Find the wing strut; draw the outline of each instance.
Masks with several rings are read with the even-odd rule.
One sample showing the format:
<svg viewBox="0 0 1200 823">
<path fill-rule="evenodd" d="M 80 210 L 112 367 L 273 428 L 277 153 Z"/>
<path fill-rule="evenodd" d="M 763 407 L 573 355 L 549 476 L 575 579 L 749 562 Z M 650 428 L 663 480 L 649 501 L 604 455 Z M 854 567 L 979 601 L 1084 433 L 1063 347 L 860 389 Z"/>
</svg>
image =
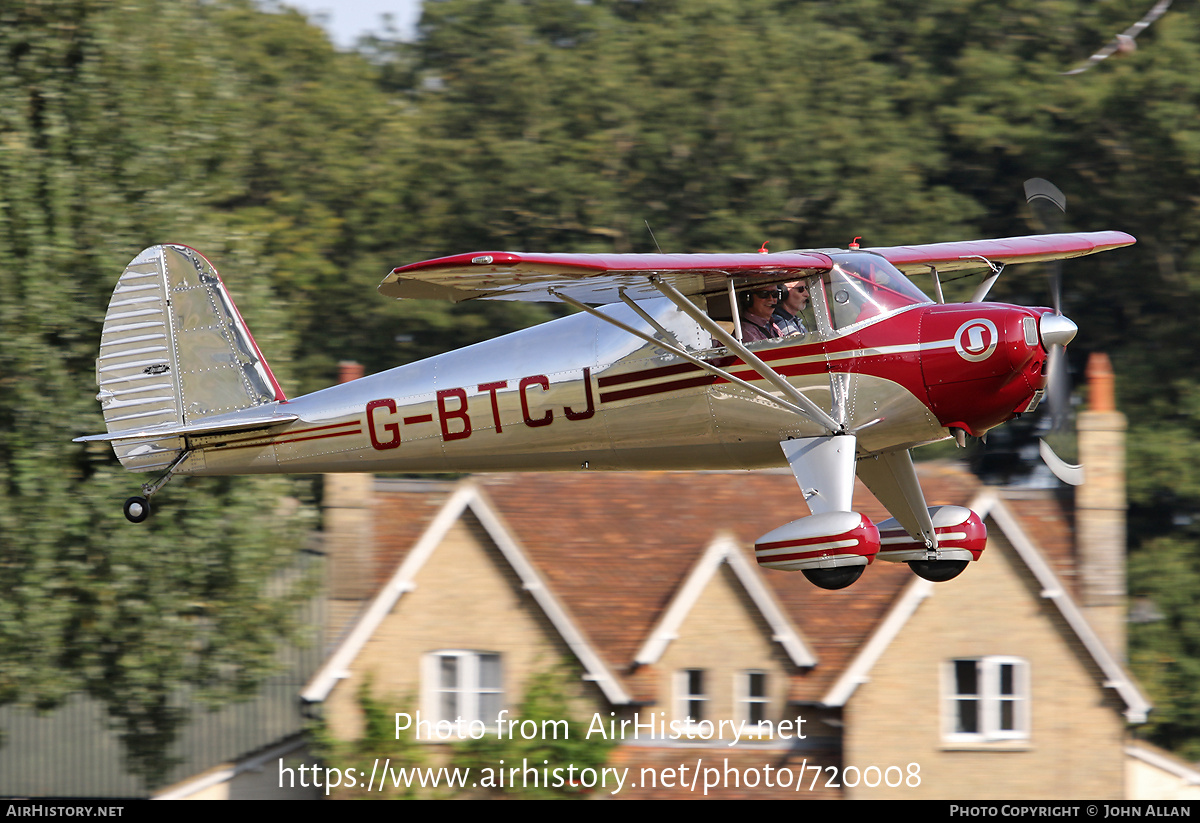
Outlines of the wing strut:
<svg viewBox="0 0 1200 823">
<path fill-rule="evenodd" d="M 556 298 L 609 324 L 687 361 L 714 375 L 741 387 L 786 410 L 824 426 L 820 421 L 814 420 L 804 409 L 731 374 L 727 371 L 651 335 L 647 334 L 551 288 L 549 292 Z"/>
<path fill-rule="evenodd" d="M 922 540 L 930 551 L 936 550 L 938 543 L 936 532 L 915 469 L 910 453 L 907 449 L 873 455 L 857 461 L 857 475 L 912 538 Z"/>
<path fill-rule="evenodd" d="M 742 331 L 739 313 L 739 308 L 736 293 L 734 279 L 730 278 L 727 283 L 728 296 L 734 333 L 738 341 L 742 340 Z"/>
<path fill-rule="evenodd" d="M 983 302 L 991 288 L 999 277 L 1005 267 L 1004 263 L 994 263 L 986 258 L 978 255 L 972 255 L 971 257 L 979 259 L 987 265 L 991 273 L 977 288 L 969 302 L 974 303 Z"/>
<path fill-rule="evenodd" d="M 943 304 L 945 303 L 940 276 L 935 265 L 930 265 L 929 268 L 932 279 L 936 297 L 939 304 Z"/>
<path fill-rule="evenodd" d="M 664 339 L 674 341 L 677 348 L 682 349 L 688 348 L 679 339 L 676 335 L 668 330 L 647 313 L 636 301 L 628 297 L 624 289 L 619 289 L 619 295 L 622 302 L 624 303 L 640 317 L 658 332 L 663 335 Z"/>
<path fill-rule="evenodd" d="M 775 386 L 797 405 L 804 409 L 804 416 L 822 427 L 831 434 L 838 434 L 844 429 L 832 417 L 799 391 L 768 365 L 713 321 L 671 285 L 653 276 L 650 281 L 654 287 L 673 302 L 678 308 L 740 357 L 763 378 Z"/>
</svg>

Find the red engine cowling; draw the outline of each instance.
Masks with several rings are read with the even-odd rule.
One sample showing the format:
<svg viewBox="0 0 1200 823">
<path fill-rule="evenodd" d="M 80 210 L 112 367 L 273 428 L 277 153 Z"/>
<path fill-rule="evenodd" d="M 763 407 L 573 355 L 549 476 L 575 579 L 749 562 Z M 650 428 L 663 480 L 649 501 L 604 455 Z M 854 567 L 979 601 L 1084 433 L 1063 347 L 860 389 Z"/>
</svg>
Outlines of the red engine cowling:
<svg viewBox="0 0 1200 823">
<path fill-rule="evenodd" d="M 981 436 L 994 427 L 1029 409 L 1037 394 L 1045 385 L 1045 353 L 1038 334 L 1039 311 L 997 303 L 931 307 L 923 316 L 920 334 L 922 345 L 940 345 L 927 351 L 922 358 L 922 369 L 930 407 L 943 426 L 963 429 L 973 436 Z"/>
</svg>

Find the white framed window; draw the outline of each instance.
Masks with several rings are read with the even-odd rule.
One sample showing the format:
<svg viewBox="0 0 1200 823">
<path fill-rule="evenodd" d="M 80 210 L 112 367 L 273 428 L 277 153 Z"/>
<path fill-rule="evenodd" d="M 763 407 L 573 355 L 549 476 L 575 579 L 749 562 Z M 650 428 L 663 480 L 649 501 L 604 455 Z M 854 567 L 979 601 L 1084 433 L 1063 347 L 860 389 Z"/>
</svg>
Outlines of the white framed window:
<svg viewBox="0 0 1200 823">
<path fill-rule="evenodd" d="M 680 719 L 685 719 L 694 724 L 706 719 L 706 712 L 708 697 L 705 687 L 706 673 L 704 669 L 685 669 L 677 672 L 676 677 L 677 712 Z"/>
<path fill-rule="evenodd" d="M 735 692 L 738 700 L 739 718 L 749 726 L 754 727 L 768 720 L 770 699 L 768 693 L 768 676 L 766 672 L 758 670 L 753 670 L 736 673 Z"/>
<path fill-rule="evenodd" d="M 452 724 L 463 725 L 478 721 L 489 727 L 494 724 L 503 705 L 504 697 L 500 654 L 467 650 L 442 650 L 425 655 L 423 678 L 424 708 L 432 723 L 446 721 Z"/>
<path fill-rule="evenodd" d="M 1028 662 L 1020 658 L 1004 656 L 947 660 L 943 673 L 943 693 L 945 697 L 945 727 L 947 740 L 962 742 L 980 742 L 1027 739 L 1030 735 L 1030 679 Z"/>
</svg>

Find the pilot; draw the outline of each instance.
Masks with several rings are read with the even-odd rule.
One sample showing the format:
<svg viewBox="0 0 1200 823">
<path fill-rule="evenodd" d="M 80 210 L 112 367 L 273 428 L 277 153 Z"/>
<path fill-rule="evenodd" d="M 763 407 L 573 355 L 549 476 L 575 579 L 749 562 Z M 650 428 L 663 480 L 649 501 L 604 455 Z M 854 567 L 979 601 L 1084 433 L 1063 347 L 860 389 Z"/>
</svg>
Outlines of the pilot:
<svg viewBox="0 0 1200 823">
<path fill-rule="evenodd" d="M 804 335 L 807 331 L 801 312 L 806 308 L 809 302 L 809 292 L 807 283 L 803 281 L 784 284 L 784 297 L 775 307 L 772 319 L 780 331 L 781 336 Z"/>
<path fill-rule="evenodd" d="M 741 322 L 742 342 L 748 343 L 781 337 L 780 330 L 773 320 L 773 314 L 779 298 L 779 288 L 772 288 L 746 292 L 747 297 L 743 298 Z"/>
</svg>

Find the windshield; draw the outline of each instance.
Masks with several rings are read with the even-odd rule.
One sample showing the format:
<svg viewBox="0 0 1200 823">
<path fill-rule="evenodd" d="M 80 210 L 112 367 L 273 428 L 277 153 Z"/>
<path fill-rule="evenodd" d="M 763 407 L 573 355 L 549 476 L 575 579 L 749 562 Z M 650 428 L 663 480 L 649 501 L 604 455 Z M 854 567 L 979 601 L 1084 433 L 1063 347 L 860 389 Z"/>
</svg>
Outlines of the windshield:
<svg viewBox="0 0 1200 823">
<path fill-rule="evenodd" d="M 842 328 L 907 306 L 933 302 L 884 258 L 875 254 L 861 252 L 855 253 L 831 255 L 835 265 L 825 277 L 834 328 Z"/>
</svg>

